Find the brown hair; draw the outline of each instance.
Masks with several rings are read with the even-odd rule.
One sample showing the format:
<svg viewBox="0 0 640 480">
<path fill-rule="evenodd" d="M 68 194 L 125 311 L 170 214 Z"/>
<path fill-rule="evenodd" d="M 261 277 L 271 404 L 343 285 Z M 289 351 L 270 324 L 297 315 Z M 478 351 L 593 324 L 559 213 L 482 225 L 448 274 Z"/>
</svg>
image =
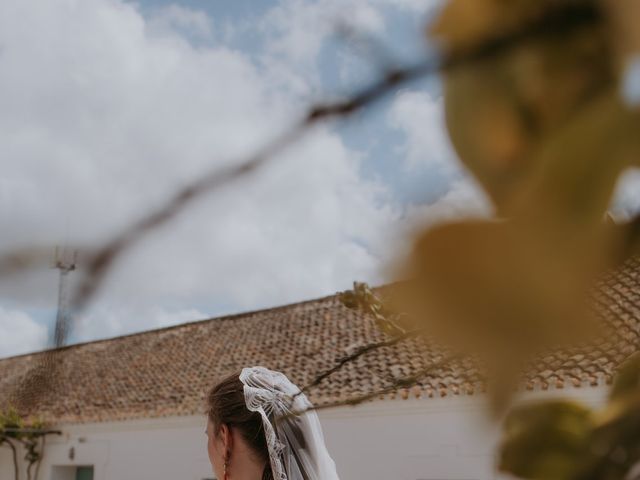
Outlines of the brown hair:
<svg viewBox="0 0 640 480">
<path fill-rule="evenodd" d="M 213 425 L 216 436 L 222 424 L 226 424 L 230 428 L 237 430 L 258 458 L 265 463 L 262 480 L 273 480 L 273 475 L 270 463 L 268 449 L 261 415 L 256 412 L 252 412 L 247 409 L 244 396 L 244 387 L 239 377 L 237 373 L 227 377 L 212 388 L 207 398 L 208 417 Z"/>
</svg>

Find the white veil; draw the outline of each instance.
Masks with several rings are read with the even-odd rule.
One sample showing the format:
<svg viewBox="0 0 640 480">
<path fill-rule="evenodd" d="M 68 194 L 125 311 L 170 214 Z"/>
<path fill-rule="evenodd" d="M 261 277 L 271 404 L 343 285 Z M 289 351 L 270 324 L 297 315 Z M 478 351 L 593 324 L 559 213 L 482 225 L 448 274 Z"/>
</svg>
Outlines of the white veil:
<svg viewBox="0 0 640 480">
<path fill-rule="evenodd" d="M 244 393 L 246 405 L 249 410 L 260 413 L 263 423 L 274 480 L 339 480 L 334 463 L 326 448 L 318 416 L 314 411 L 309 411 L 312 405 L 303 393 L 284 374 L 259 366 L 243 369 L 239 377 L 244 386 Z M 305 412 L 300 414 L 295 412 Z"/>
</svg>

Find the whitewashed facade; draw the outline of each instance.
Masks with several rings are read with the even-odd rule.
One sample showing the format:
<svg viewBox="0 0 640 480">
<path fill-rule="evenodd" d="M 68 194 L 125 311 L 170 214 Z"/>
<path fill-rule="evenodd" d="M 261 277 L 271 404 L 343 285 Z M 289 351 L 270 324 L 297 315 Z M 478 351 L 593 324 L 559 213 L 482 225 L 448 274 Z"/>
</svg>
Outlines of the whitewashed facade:
<svg viewBox="0 0 640 480">
<path fill-rule="evenodd" d="M 502 478 L 495 471 L 494 453 L 499 437 L 498 428 L 486 419 L 482 395 L 436 398 L 381 400 L 354 407 L 343 407 L 322 411 L 320 415 L 327 443 L 342 480 L 485 480 Z M 48 438 L 38 480 L 202 480 L 214 478 L 207 458 L 204 416 L 176 417 L 68 425 L 59 425 L 63 435 Z M 599 406 L 606 392 L 606 387 L 584 387 L 526 394 L 525 400 L 561 395 L 579 399 L 592 406 Z M 8 448 L 0 448 L 0 480 L 14 480 L 13 466 Z"/>
<path fill-rule="evenodd" d="M 344 307 L 339 294 L 291 305 L 179 325 L 147 332 L 71 346 L 61 350 L 55 389 L 40 399 L 35 411 L 63 432 L 60 437 L 48 437 L 38 480 L 211 480 L 211 469 L 207 458 L 203 398 L 214 383 L 248 365 L 262 365 L 285 373 L 293 382 L 304 386 L 355 348 L 388 340 L 370 315 Z M 413 338 L 362 354 L 307 391 L 312 402 L 320 406 L 392 389 L 396 379 L 420 377 L 418 385 L 357 407 L 340 407 L 320 412 L 328 446 L 342 480 L 486 480 L 499 478 L 495 470 L 496 445 L 499 440 L 499 427 L 486 421 L 483 376 L 474 361 L 464 358 L 441 364 L 443 348 L 422 338 Z M 609 333 L 588 344 L 550 352 L 535 359 L 521 380 L 524 401 L 557 395 L 579 399 L 590 406 L 599 406 L 618 368 L 640 346 L 640 256 L 629 261 L 597 286 L 595 306 Z M 9 394 L 38 370 L 43 352 L 0 359 L 0 408 L 12 401 Z M 9 448 L 0 447 L 0 480 L 13 480 L 13 465 Z"/>
</svg>

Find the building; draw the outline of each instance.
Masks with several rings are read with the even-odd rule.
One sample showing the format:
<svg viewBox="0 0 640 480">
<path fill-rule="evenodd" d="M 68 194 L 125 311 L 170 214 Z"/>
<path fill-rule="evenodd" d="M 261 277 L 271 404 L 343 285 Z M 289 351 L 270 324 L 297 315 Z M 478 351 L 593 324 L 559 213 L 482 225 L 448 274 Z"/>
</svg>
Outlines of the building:
<svg viewBox="0 0 640 480">
<path fill-rule="evenodd" d="M 218 378 L 245 366 L 260 364 L 286 373 L 297 385 L 304 385 L 356 348 L 385 338 L 369 317 L 343 307 L 336 295 L 287 306 L 213 319 L 63 348 L 59 381 L 39 405 L 40 415 L 54 420 L 62 435 L 48 437 L 39 480 L 200 480 L 213 478 L 206 454 L 204 394 Z M 386 394 L 357 407 L 343 406 L 320 411 L 327 442 L 343 480 L 386 479 L 427 480 L 499 478 L 494 471 L 494 450 L 498 437 L 497 428 L 485 421 L 483 385 L 472 361 L 463 359 L 433 370 L 417 386 Z M 523 382 L 523 392 L 530 396 L 569 395 L 595 405 L 601 402 L 617 366 L 640 346 L 640 259 L 634 259 L 601 281 L 596 296 L 596 306 L 616 335 L 589 347 L 556 352 L 538 360 Z M 443 350 L 416 338 L 391 346 L 377 349 L 344 366 L 311 391 L 310 398 L 316 405 L 327 405 L 384 389 L 395 379 L 417 372 L 443 357 Z M 0 359 L 0 403 L 5 402 L 7 394 L 35 366 L 42 353 Z M 13 466 L 9 449 L 0 448 L 0 480 L 13 479 Z"/>
</svg>

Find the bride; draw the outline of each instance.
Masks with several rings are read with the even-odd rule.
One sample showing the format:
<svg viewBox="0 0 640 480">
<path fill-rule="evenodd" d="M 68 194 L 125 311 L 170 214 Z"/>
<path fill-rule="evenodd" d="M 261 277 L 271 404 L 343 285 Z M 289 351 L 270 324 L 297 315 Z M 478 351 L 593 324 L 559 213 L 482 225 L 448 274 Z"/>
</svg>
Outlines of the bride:
<svg viewBox="0 0 640 480">
<path fill-rule="evenodd" d="M 209 458 L 216 477 L 222 480 L 339 480 L 334 463 L 325 446 L 321 427 L 316 413 L 310 410 L 313 406 L 300 391 L 284 374 L 258 366 L 244 369 L 239 375 L 232 375 L 213 387 L 208 396 L 208 412 L 207 430 Z"/>
</svg>

